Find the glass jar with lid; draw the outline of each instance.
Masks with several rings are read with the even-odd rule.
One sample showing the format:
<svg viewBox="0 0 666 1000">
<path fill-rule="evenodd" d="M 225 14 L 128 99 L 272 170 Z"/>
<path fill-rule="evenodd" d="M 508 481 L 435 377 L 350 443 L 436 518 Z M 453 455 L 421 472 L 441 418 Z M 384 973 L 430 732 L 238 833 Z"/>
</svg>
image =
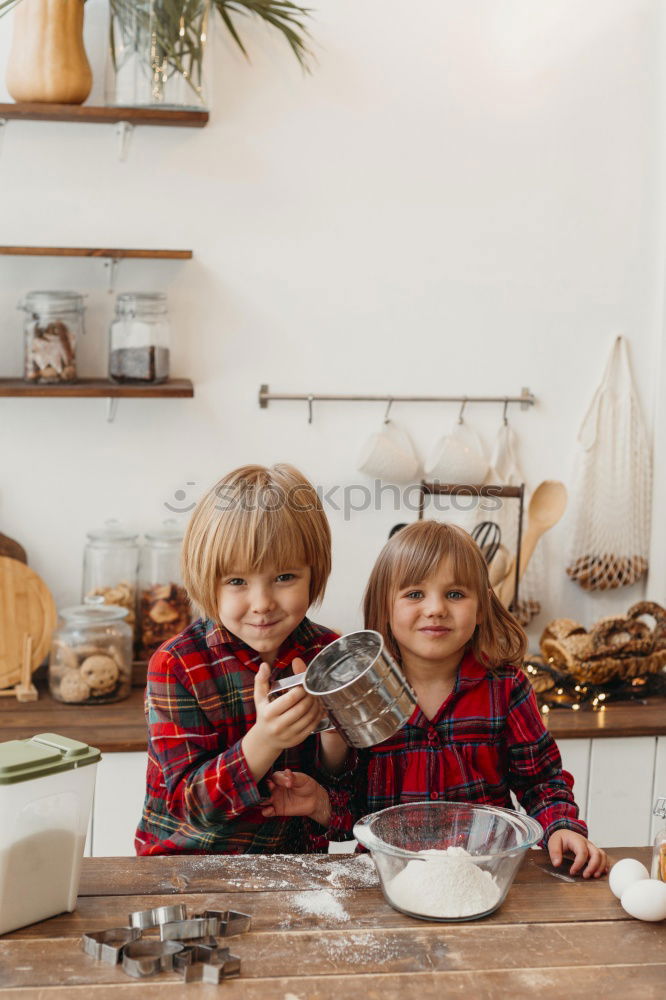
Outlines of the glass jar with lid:
<svg viewBox="0 0 666 1000">
<path fill-rule="evenodd" d="M 654 815 L 663 821 L 659 826 L 654 841 L 651 877 L 655 879 L 660 879 L 666 883 L 666 797 L 660 797 L 657 801 L 653 811 Z"/>
<path fill-rule="evenodd" d="M 182 583 L 181 566 L 181 555 L 183 532 L 173 519 L 164 522 L 162 526 L 145 534 L 140 558 L 139 579 L 139 620 L 138 624 L 139 640 L 139 658 L 147 660 L 162 643 L 187 627 L 191 620 L 190 601 Z"/>
<path fill-rule="evenodd" d="M 100 597 L 107 605 L 115 605 L 123 608 L 127 611 L 126 620 L 130 628 L 134 633 L 136 614 L 136 595 L 138 564 L 138 535 L 114 520 L 108 520 L 103 527 L 89 532 L 84 552 L 82 597 L 85 602 L 91 598 Z"/>
<path fill-rule="evenodd" d="M 109 342 L 109 375 L 112 380 L 122 383 L 157 383 L 165 381 L 169 376 L 170 353 L 169 344 L 170 329 L 167 311 L 167 302 L 165 293 L 136 293 L 121 293 L 116 297 L 115 317 L 111 324 Z"/>
<path fill-rule="evenodd" d="M 91 703 L 100 704 L 122 700 L 130 694 L 132 667 L 132 631 L 126 621 L 127 612 L 124 608 L 104 604 L 99 597 L 101 603 L 79 605 L 63 609 L 60 613 L 60 620 L 53 637 L 48 670 L 50 692 L 56 700 L 68 703 Z"/>
<path fill-rule="evenodd" d="M 83 334 L 83 317 L 84 309 L 83 296 L 74 292 L 37 291 L 28 293 L 18 306 L 27 313 L 24 323 L 25 360 L 24 365 L 24 380 L 38 384 L 51 383 L 66 383 L 76 381 L 76 347 L 78 337 Z"/>
</svg>

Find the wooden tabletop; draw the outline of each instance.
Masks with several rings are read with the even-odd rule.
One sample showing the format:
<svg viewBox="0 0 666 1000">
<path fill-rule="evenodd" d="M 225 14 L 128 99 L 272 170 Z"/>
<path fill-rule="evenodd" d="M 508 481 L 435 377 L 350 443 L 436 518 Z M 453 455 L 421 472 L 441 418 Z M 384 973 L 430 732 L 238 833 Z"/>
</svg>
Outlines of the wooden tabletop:
<svg viewBox="0 0 666 1000">
<path fill-rule="evenodd" d="M 252 914 L 252 930 L 228 942 L 241 961 L 241 977 L 219 986 L 227 1000 L 335 1000 L 362 997 L 368 1000 L 440 1000 L 456 996 L 485 1000 L 534 1000 L 571 1000 L 603 997 L 607 1000 L 663 1000 L 666 977 L 666 924 L 641 923 L 627 916 L 609 890 L 607 879 L 564 883 L 536 867 L 545 861 L 544 852 L 530 852 L 501 910 L 483 920 L 450 925 L 421 921 L 401 915 L 383 900 L 369 856 L 223 856 L 84 859 L 77 910 L 8 934 L 0 939 L 0 999 L 5 1000 L 97 1000 L 209 999 L 214 987 L 183 983 L 175 971 L 139 981 L 128 978 L 121 968 L 99 963 L 80 950 L 81 933 L 127 924 L 128 912 L 179 901 L 192 910 L 235 909 Z M 613 849 L 613 859 L 631 855 L 647 862 L 649 849 Z"/>
<path fill-rule="evenodd" d="M 143 689 L 135 686 L 126 700 L 106 705 L 67 705 L 54 701 L 43 684 L 38 683 L 39 701 L 19 704 L 11 698 L 0 699 L 0 740 L 28 738 L 40 732 L 54 732 L 94 745 L 104 752 L 146 751 L 146 730 L 143 711 Z M 666 736 L 666 699 L 653 698 L 644 703 L 612 703 L 603 711 L 553 709 L 544 719 L 556 739 L 631 736 Z"/>
</svg>

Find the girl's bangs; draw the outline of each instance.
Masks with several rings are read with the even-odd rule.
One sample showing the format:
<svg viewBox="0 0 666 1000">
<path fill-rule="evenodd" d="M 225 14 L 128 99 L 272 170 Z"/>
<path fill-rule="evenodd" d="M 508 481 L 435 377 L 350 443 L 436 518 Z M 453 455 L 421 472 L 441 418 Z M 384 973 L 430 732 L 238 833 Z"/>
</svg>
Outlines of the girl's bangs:
<svg viewBox="0 0 666 1000">
<path fill-rule="evenodd" d="M 421 583 L 435 572 L 444 558 L 450 562 L 455 583 L 480 593 L 483 588 L 479 565 L 467 539 L 449 531 L 434 530 L 427 533 L 429 537 L 423 539 L 423 531 L 414 540 L 414 544 L 410 544 L 411 539 L 406 537 L 395 568 L 394 579 L 394 590 L 401 590 L 411 585 Z"/>
</svg>

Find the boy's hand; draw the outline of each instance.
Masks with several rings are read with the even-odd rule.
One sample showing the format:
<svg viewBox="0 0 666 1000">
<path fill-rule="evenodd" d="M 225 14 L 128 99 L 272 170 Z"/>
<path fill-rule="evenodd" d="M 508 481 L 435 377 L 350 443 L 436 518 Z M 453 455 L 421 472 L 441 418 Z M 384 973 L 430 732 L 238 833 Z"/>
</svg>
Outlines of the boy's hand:
<svg viewBox="0 0 666 1000">
<path fill-rule="evenodd" d="M 573 875 L 580 872 L 584 865 L 583 878 L 598 877 L 608 872 L 609 863 L 606 853 L 581 834 L 571 830 L 558 829 L 550 837 L 547 845 L 552 865 L 557 868 L 561 863 L 565 852 L 574 853 L 574 860 L 571 865 L 569 872 Z"/>
<path fill-rule="evenodd" d="M 327 792 L 315 779 L 302 773 L 286 769 L 282 771 L 275 771 L 267 781 L 271 795 L 270 801 L 262 809 L 262 814 L 267 817 L 278 816 L 308 816 L 324 827 L 328 827 L 331 813 L 330 802 Z"/>
<path fill-rule="evenodd" d="M 270 668 L 267 663 L 262 663 L 254 681 L 254 699 L 257 715 L 257 720 L 254 727 L 256 737 L 260 736 L 268 748 L 276 751 L 275 756 L 285 749 L 299 745 L 309 736 L 323 718 L 324 712 L 320 704 L 300 686 L 294 688 L 272 701 L 268 699 Z"/>
</svg>

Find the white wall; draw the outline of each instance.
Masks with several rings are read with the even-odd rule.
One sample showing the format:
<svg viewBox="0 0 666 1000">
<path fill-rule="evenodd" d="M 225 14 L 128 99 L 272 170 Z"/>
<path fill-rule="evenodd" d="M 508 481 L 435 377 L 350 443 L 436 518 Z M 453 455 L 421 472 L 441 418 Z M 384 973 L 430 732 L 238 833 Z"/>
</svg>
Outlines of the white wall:
<svg viewBox="0 0 666 1000">
<path fill-rule="evenodd" d="M 576 432 L 615 333 L 627 334 L 645 412 L 651 420 L 656 347 L 661 331 L 660 4 L 655 0 L 559 0 L 545 5 L 522 0 L 420 0 L 405 6 L 378 0 L 320 0 L 313 24 L 319 62 L 311 76 L 303 75 L 283 43 L 258 26 L 243 24 L 253 61 L 249 66 L 223 35 L 217 34 L 212 120 L 204 130 L 138 128 L 126 163 L 118 162 L 113 127 L 10 122 L 0 158 L 0 243 L 193 247 L 192 263 L 122 263 L 118 289 L 168 289 L 173 325 L 173 374 L 192 377 L 197 394 L 193 401 L 121 401 L 115 423 L 107 425 L 101 400 L 0 399 L 0 529 L 22 541 L 61 605 L 78 600 L 84 532 L 112 515 L 145 529 L 162 519 L 178 488 L 188 491 L 184 507 L 221 474 L 240 463 L 291 460 L 324 488 L 364 481 L 354 470 L 359 442 L 381 423 L 382 404 L 318 404 L 310 427 L 304 403 L 276 403 L 260 411 L 256 392 L 263 381 L 276 391 L 502 395 L 529 386 L 539 400 L 532 412 L 511 411 L 528 480 L 570 479 Z M 0 258 L 0 372 L 20 374 L 22 325 L 14 303 L 27 289 L 70 287 L 88 293 L 87 334 L 80 351 L 80 374 L 104 374 L 110 298 L 101 262 Z M 392 523 L 416 517 L 386 509 L 344 516 L 331 511 L 336 561 L 325 605 L 316 618 L 339 628 L 355 627 L 366 574 Z M 556 612 L 588 622 L 636 599 L 635 589 L 607 597 L 586 596 L 563 576 L 566 522 L 549 538 L 550 595 L 534 633 Z M 423 451 L 453 422 L 457 407 L 420 404 L 393 408 Z M 88 48 L 98 70 L 94 98 L 101 94 L 105 10 L 102 0 L 88 0 Z M 466 413 L 489 445 L 500 423 L 501 409 L 476 407 Z M 7 54 L 10 18 L 0 21 L 0 60 Z"/>
</svg>

